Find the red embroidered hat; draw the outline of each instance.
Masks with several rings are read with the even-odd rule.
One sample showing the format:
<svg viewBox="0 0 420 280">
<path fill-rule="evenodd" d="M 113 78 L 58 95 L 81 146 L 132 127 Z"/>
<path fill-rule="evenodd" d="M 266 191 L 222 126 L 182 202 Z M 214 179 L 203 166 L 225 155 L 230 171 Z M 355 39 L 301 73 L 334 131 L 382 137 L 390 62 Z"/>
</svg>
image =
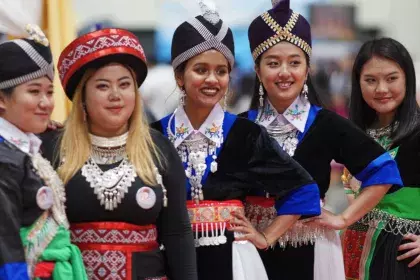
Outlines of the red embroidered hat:
<svg viewBox="0 0 420 280">
<path fill-rule="evenodd" d="M 141 45 L 136 36 L 127 30 L 111 28 L 94 31 L 84 35 L 76 39 L 63 50 L 59 58 L 58 65 L 59 76 L 63 87 L 69 99 L 72 100 L 75 91 L 86 70 L 92 68 L 97 69 L 110 63 L 115 62 L 129 66 L 136 74 L 136 78 L 138 86 L 142 84 L 147 75 L 147 67 L 145 54 Z"/>
</svg>

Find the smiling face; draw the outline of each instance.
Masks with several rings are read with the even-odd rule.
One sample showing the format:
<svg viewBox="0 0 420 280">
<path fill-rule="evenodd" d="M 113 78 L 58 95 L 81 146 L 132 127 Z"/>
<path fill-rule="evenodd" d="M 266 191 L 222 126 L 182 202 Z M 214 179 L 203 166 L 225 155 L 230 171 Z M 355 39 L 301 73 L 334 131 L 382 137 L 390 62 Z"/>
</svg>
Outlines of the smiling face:
<svg viewBox="0 0 420 280">
<path fill-rule="evenodd" d="M 87 112 L 89 128 L 91 133 L 99 136 L 110 137 L 120 135 L 128 130 L 128 122 L 134 110 L 136 99 L 136 94 L 135 83 L 132 74 L 127 68 L 120 64 L 109 64 L 97 70 L 87 81 L 85 87 L 85 103 Z"/>
<path fill-rule="evenodd" d="M 360 77 L 360 86 L 362 94 L 364 100 L 370 107 L 376 111 L 378 115 L 384 114 L 385 115 L 394 114 L 404 99 L 406 92 L 406 78 L 403 69 L 395 62 L 385 58 L 374 56 L 363 65 Z"/>
<path fill-rule="evenodd" d="M 190 59 L 186 64 L 183 73 L 179 73 L 176 78 L 179 87 L 184 88 L 187 97 L 186 102 L 186 106 L 193 108 L 213 108 L 227 92 L 229 81 L 229 69 L 227 59 L 219 52 L 215 50 L 209 50 Z"/>
<path fill-rule="evenodd" d="M 301 92 L 307 77 L 308 71 L 308 67 L 305 54 L 299 47 L 287 42 L 280 42 L 272 47 L 262 54 L 259 64 L 256 67 L 256 71 L 259 78 L 267 92 L 268 97 L 273 104 L 291 104 Z M 283 109 L 285 109 L 289 106 L 285 105 Z"/>
<path fill-rule="evenodd" d="M 10 96 L 4 93 L 0 93 L 0 116 L 8 121 L 24 132 L 37 134 L 45 131 L 47 127 L 52 112 L 54 108 L 53 85 L 51 81 L 46 77 L 42 77 L 22 84 L 15 87 Z"/>
</svg>

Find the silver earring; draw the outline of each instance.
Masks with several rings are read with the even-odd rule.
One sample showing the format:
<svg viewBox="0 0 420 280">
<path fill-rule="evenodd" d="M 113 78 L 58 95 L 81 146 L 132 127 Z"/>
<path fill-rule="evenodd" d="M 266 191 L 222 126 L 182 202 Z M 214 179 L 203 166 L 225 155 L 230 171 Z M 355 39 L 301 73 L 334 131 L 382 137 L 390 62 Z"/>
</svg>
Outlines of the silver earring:
<svg viewBox="0 0 420 280">
<path fill-rule="evenodd" d="M 227 92 L 226 92 L 223 98 L 223 111 L 226 111 L 227 105 Z"/>
<path fill-rule="evenodd" d="M 185 105 L 185 101 L 186 95 L 185 91 L 183 87 L 181 87 L 180 90 L 181 91 L 180 94 L 179 104 L 180 106 L 184 106 Z"/>
<path fill-rule="evenodd" d="M 263 107 L 264 103 L 264 91 L 262 83 L 260 81 L 259 92 L 259 103 L 260 107 Z"/>
<path fill-rule="evenodd" d="M 303 87 L 302 92 L 302 93 L 306 101 L 308 100 L 308 87 L 306 83 L 306 81 Z"/>
</svg>

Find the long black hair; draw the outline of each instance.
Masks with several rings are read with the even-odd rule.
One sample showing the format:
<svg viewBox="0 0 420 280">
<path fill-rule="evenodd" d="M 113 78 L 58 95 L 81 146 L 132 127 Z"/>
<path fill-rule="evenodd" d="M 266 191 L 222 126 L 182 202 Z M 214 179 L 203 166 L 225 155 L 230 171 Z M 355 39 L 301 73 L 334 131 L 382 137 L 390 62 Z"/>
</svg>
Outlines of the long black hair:
<svg viewBox="0 0 420 280">
<path fill-rule="evenodd" d="M 308 87 L 308 99 L 311 104 L 314 105 L 321 107 L 326 107 L 328 102 L 316 91 L 311 79 L 309 73 L 307 78 L 306 83 Z M 258 109 L 259 105 L 259 88 L 261 83 L 257 75 L 256 76 L 254 86 L 253 96 L 252 96 L 250 108 L 251 110 Z M 261 56 L 256 59 L 255 64 L 258 68 L 259 67 L 261 60 Z M 310 62 L 308 55 L 305 54 L 306 61 L 309 68 L 309 60 Z M 267 93 L 265 89 L 264 87 L 264 98 L 267 98 Z"/>
<path fill-rule="evenodd" d="M 355 59 L 352 72 L 352 85 L 350 105 L 350 119 L 358 126 L 364 130 L 372 126 L 377 117 L 376 111 L 369 106 L 363 98 L 360 85 L 360 77 L 363 66 L 374 56 L 391 60 L 397 63 L 403 69 L 406 79 L 406 93 L 404 99 L 397 109 L 393 122 L 394 125 L 398 121 L 398 125 L 391 136 L 394 143 L 399 141 L 413 132 L 420 125 L 420 110 L 416 100 L 416 81 L 414 65 L 411 57 L 408 51 L 402 44 L 395 40 L 390 38 L 382 38 L 380 39 L 374 39 L 364 43 L 361 48 Z"/>
</svg>

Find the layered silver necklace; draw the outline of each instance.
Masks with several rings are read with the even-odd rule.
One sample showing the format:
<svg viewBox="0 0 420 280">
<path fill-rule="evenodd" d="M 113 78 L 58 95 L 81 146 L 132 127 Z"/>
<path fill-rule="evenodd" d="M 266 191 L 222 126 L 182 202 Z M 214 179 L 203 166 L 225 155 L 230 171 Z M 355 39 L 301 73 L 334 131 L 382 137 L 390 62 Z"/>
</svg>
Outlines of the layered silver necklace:
<svg viewBox="0 0 420 280">
<path fill-rule="evenodd" d="M 280 125 L 276 119 L 270 124 L 266 127 L 267 131 L 271 137 L 275 139 L 278 143 L 288 155 L 293 156 L 297 146 L 298 142 L 297 136 L 298 132 L 297 128 L 293 124 L 289 123 L 284 125 Z M 263 116 L 263 110 L 259 109 L 257 120 L 256 122 L 260 124 L 260 121 Z"/>
<path fill-rule="evenodd" d="M 390 125 L 377 129 L 368 129 L 367 128 L 366 133 L 381 145 L 384 149 L 388 150 L 390 147 L 392 143 L 391 136 L 394 126 L 395 125 L 390 124 Z"/>
<path fill-rule="evenodd" d="M 191 196 L 197 203 L 204 199 L 202 188 L 202 179 L 207 169 L 206 158 L 211 154 L 213 160 L 210 166 L 210 172 L 215 173 L 218 167 L 216 160 L 217 159 L 216 150 L 220 147 L 223 142 L 223 136 L 218 144 L 210 140 L 201 133 L 193 133 L 178 146 L 177 150 L 182 162 L 188 164 L 185 170 L 186 176 L 189 180 L 191 187 Z M 177 136 L 170 130 L 171 123 L 175 115 L 175 111 L 168 121 L 167 134 L 170 141 L 174 144 Z M 221 135 L 224 132 L 220 131 Z"/>
<path fill-rule="evenodd" d="M 137 174 L 134 167 L 127 157 L 126 150 L 126 144 L 128 136 L 128 132 L 120 136 L 111 138 L 107 138 L 90 135 L 92 147 L 92 153 L 88 160 L 82 168 L 82 175 L 86 178 L 101 204 L 109 211 L 116 209 L 135 180 Z M 121 162 L 118 166 L 103 172 L 98 165 L 111 164 Z"/>
</svg>

